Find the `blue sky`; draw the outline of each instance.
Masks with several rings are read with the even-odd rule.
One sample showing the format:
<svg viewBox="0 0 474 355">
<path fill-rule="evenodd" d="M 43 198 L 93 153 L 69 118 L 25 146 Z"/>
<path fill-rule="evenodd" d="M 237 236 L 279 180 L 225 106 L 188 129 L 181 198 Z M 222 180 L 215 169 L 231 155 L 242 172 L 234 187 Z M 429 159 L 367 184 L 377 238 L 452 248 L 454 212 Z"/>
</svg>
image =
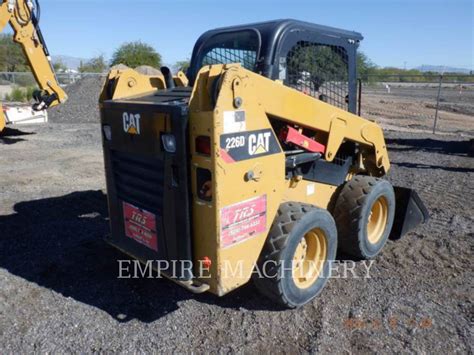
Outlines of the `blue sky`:
<svg viewBox="0 0 474 355">
<path fill-rule="evenodd" d="M 377 64 L 382 66 L 415 67 L 423 64 L 446 65 L 472 69 L 474 65 L 474 17 L 473 0 L 371 0 L 361 1 L 339 0 L 287 1 L 273 0 L 205 1 L 189 0 L 40 0 L 42 7 L 41 25 L 51 53 L 87 58 L 100 54 L 110 58 L 115 48 L 125 41 L 141 40 L 152 45 L 163 55 L 164 62 L 168 64 L 189 57 L 196 39 L 202 32 L 215 27 L 281 18 L 293 18 L 361 32 L 365 38 L 360 48 Z"/>
</svg>

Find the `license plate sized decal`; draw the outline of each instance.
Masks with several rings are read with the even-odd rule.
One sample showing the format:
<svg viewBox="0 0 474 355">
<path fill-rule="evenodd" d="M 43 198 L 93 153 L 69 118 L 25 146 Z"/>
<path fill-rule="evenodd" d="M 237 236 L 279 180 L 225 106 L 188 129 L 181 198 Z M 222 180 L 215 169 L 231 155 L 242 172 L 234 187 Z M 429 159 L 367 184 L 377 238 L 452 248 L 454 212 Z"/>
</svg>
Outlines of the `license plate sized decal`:
<svg viewBox="0 0 474 355">
<path fill-rule="evenodd" d="M 264 232 L 266 229 L 266 195 L 263 195 L 222 208 L 220 212 L 221 226 L 220 240 L 221 248 L 225 248 L 251 238 L 260 233 Z"/>
<path fill-rule="evenodd" d="M 156 216 L 150 212 L 139 208 L 129 203 L 123 202 L 123 208 L 125 231 L 126 236 L 133 239 L 139 243 L 155 251 L 158 251 L 158 247 L 156 225 Z"/>
</svg>

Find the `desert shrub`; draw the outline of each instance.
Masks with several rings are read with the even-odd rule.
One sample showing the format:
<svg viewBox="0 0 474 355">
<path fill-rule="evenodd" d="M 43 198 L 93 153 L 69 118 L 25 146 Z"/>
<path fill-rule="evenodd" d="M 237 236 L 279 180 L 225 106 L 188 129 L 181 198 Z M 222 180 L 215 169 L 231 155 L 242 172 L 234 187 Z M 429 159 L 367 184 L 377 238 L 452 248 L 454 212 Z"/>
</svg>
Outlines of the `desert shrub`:
<svg viewBox="0 0 474 355">
<path fill-rule="evenodd" d="M 36 82 L 35 81 L 34 76 L 29 73 L 23 73 L 19 75 L 16 75 L 15 78 L 15 84 L 16 84 L 22 87 L 29 87 L 35 85 Z"/>
<path fill-rule="evenodd" d="M 26 101 L 26 94 L 24 89 L 20 88 L 14 88 L 11 93 L 10 95 L 11 97 L 11 101 L 18 102 L 22 102 Z"/>
<path fill-rule="evenodd" d="M 37 90 L 37 87 L 33 86 L 30 86 L 26 88 L 25 93 L 26 100 L 28 101 L 32 100 L 34 92 Z"/>
</svg>

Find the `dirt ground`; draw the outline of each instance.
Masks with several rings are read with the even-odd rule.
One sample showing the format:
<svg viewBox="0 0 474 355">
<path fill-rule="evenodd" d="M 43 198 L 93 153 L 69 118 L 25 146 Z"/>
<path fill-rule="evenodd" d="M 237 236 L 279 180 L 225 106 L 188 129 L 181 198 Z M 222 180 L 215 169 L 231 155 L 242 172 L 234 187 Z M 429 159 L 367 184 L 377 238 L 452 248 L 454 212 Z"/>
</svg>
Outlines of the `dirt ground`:
<svg viewBox="0 0 474 355">
<path fill-rule="evenodd" d="M 167 280 L 117 279 L 119 259 L 125 259 L 122 254 L 106 244 L 102 239 L 108 232 L 108 224 L 99 126 L 95 124 L 50 124 L 41 126 L 11 127 L 1 139 L 0 176 L 0 353 L 130 351 L 139 352 L 297 352 L 373 353 L 377 352 L 472 353 L 473 289 L 472 253 L 473 247 L 473 224 L 474 160 L 465 154 L 467 147 L 466 139 L 428 134 L 387 132 L 392 168 L 389 178 L 393 183 L 416 188 L 430 211 L 431 220 L 399 241 L 389 243 L 373 265 L 370 279 L 331 279 L 321 295 L 309 304 L 298 310 L 284 310 L 276 308 L 259 295 L 251 284 L 221 298 L 206 294 L 196 296 Z M 361 271 L 362 265 L 358 263 L 355 271 Z"/>
<path fill-rule="evenodd" d="M 376 121 L 386 126 L 406 129 L 412 131 L 423 131 L 432 132 L 435 118 L 438 87 L 426 84 L 410 84 L 390 83 L 390 94 L 382 84 L 375 84 L 371 86 L 364 86 L 362 97 L 362 116 Z M 436 128 L 436 132 L 474 136 L 474 84 L 461 87 L 447 84 L 442 86 Z"/>
</svg>

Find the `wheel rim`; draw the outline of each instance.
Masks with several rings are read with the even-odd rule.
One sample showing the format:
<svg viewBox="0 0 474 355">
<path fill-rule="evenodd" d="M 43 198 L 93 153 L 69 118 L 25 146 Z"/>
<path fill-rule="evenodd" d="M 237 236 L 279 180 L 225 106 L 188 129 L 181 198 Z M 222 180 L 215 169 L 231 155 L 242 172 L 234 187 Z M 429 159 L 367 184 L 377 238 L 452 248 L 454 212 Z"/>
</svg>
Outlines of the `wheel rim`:
<svg viewBox="0 0 474 355">
<path fill-rule="evenodd" d="M 386 199 L 383 195 L 376 200 L 372 206 L 368 219 L 367 224 L 367 233 L 368 239 L 370 243 L 374 244 L 378 243 L 381 239 L 384 233 L 388 217 L 388 204 Z"/>
<path fill-rule="evenodd" d="M 319 229 L 313 229 L 304 235 L 297 247 L 294 254 L 292 272 L 293 279 L 295 284 L 298 288 L 303 289 L 310 287 L 317 279 L 321 273 L 327 256 L 327 242 L 326 237 L 323 231 Z"/>
</svg>

